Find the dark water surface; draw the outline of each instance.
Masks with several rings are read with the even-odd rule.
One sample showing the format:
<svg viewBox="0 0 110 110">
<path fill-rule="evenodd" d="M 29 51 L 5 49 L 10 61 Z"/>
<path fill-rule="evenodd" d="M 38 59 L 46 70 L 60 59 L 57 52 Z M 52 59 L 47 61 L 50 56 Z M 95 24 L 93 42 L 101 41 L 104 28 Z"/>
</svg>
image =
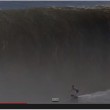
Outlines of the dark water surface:
<svg viewBox="0 0 110 110">
<path fill-rule="evenodd" d="M 59 97 L 61 101 L 66 100 L 70 97 L 70 92 L 72 83 L 80 90 L 80 94 L 84 94 L 91 93 L 97 91 L 108 89 L 110 88 L 110 67 L 109 69 L 110 61 L 110 9 L 99 9 L 87 10 L 79 9 L 75 10 L 69 9 L 43 9 L 40 8 L 38 9 L 22 10 L 0 11 L 0 101 L 23 101 L 31 103 L 51 103 L 51 97 Z"/>
</svg>

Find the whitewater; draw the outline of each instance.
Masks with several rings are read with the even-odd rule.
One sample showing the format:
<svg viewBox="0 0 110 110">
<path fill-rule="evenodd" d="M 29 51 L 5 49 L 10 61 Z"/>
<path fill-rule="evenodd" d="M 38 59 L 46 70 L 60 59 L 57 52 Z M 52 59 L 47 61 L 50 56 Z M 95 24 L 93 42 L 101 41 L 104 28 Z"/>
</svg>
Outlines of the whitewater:
<svg viewBox="0 0 110 110">
<path fill-rule="evenodd" d="M 77 98 L 79 99 L 69 98 L 55 104 L 61 103 L 59 104 L 109 104 L 110 102 L 110 90 L 105 90 L 107 91 L 99 91 L 94 93 L 81 95 Z"/>
</svg>

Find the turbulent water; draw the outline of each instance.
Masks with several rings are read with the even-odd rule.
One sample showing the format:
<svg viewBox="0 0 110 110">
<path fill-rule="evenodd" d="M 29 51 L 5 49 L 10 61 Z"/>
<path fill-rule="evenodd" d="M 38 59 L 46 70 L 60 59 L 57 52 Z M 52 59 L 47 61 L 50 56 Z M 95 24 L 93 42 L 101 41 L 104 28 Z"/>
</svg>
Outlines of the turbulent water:
<svg viewBox="0 0 110 110">
<path fill-rule="evenodd" d="M 71 85 L 74 84 L 80 91 L 79 95 L 86 94 L 98 91 L 105 90 L 110 88 L 110 67 L 109 69 L 110 61 L 110 9 L 108 8 L 91 9 L 71 8 L 35 8 L 37 9 L 14 10 L 1 10 L 0 13 L 0 101 L 22 101 L 30 103 L 51 103 L 51 97 L 59 97 L 62 101 L 66 99 L 70 96 Z"/>
<path fill-rule="evenodd" d="M 105 90 L 107 91 L 99 91 L 94 93 L 77 96 L 79 97 L 77 99 L 70 97 L 67 98 L 58 102 L 54 102 L 51 104 L 109 104 L 110 102 L 110 90 Z"/>
<path fill-rule="evenodd" d="M 83 103 L 87 104 L 85 103 L 96 104 L 109 104 L 110 102 L 110 90 L 105 90 L 107 91 L 101 91 L 94 93 L 85 95 L 79 96 L 79 98 L 77 102 L 79 103 Z"/>
</svg>

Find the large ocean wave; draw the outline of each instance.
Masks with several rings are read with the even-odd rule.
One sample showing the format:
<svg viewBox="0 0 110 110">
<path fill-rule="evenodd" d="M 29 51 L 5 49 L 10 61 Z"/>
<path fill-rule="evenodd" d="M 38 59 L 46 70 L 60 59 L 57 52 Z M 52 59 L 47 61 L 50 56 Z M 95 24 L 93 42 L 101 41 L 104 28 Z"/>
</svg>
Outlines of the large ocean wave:
<svg viewBox="0 0 110 110">
<path fill-rule="evenodd" d="M 73 84 L 80 90 L 80 95 L 89 93 L 97 91 L 105 90 L 110 88 L 110 52 L 110 8 L 101 8 L 96 9 L 72 8 L 43 8 L 19 10 L 0 10 L 0 89 L 0 101 L 7 100 L 25 100 L 29 102 L 41 103 L 51 101 L 51 97 L 60 97 L 63 102 L 63 97 L 69 96 L 68 92 Z M 80 101 L 84 101 L 95 100 L 96 96 L 100 103 L 98 97 L 99 94 L 81 96 Z"/>
</svg>

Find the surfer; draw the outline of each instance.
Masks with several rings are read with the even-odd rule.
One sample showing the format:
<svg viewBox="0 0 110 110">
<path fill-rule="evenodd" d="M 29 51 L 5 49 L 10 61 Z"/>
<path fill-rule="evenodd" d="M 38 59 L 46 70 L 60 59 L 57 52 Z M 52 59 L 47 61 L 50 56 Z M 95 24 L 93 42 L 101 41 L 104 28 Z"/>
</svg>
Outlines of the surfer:
<svg viewBox="0 0 110 110">
<path fill-rule="evenodd" d="M 79 93 L 79 90 L 74 87 L 74 85 L 72 85 L 71 93 L 71 97 L 78 98 L 77 94 Z"/>
</svg>

